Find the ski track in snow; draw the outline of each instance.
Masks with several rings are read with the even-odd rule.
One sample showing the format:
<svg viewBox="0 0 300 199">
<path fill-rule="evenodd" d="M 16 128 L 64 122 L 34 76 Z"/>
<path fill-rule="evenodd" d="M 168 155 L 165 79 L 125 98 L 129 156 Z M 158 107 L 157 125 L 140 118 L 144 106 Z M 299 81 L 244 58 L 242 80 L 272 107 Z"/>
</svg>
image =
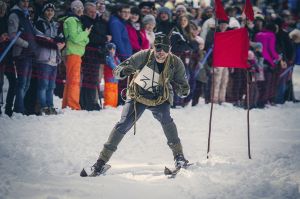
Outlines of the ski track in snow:
<svg viewBox="0 0 300 199">
<path fill-rule="evenodd" d="M 172 109 L 171 113 L 177 126 L 187 159 L 194 164 L 187 170 L 180 171 L 175 179 L 169 179 L 163 174 L 164 166 L 173 167 L 173 161 L 171 152 L 166 144 L 166 140 L 159 124 L 152 116 L 151 112 L 146 111 L 137 124 L 137 135 L 133 136 L 133 129 L 127 134 L 109 163 L 113 166 L 104 176 L 93 178 L 81 178 L 79 174 L 82 168 L 93 165 L 97 158 L 102 147 L 115 123 L 119 120 L 122 108 L 101 110 L 100 112 L 94 112 L 63 110 L 61 115 L 53 116 L 24 116 L 17 114 L 10 118 L 4 115 L 0 116 L 0 199 L 17 198 L 55 199 L 76 198 L 95 198 L 112 199 L 121 197 L 125 199 L 140 198 L 146 199 L 161 198 L 184 199 L 262 199 L 300 199 L 299 189 L 300 179 L 300 104 L 288 103 L 274 107 L 269 107 L 263 110 L 257 109 L 250 111 L 251 143 L 252 161 L 247 158 L 247 124 L 246 111 L 234 107 L 230 104 L 218 105 L 214 106 L 211 149 L 210 158 L 206 159 L 208 128 L 210 106 L 202 102 L 196 107 L 187 107 L 183 109 Z M 300 69 L 296 68 L 294 76 L 296 95 L 300 99 Z M 61 100 L 55 98 L 56 107 L 60 107 Z"/>
</svg>

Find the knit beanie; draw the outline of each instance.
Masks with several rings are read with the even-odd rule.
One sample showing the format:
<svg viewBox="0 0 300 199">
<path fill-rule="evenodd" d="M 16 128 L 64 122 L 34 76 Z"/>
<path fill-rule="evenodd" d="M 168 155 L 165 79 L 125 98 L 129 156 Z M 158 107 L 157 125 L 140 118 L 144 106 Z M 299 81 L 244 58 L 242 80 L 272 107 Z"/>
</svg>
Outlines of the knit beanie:
<svg viewBox="0 0 300 199">
<path fill-rule="evenodd" d="M 141 16 L 141 12 L 139 8 L 137 7 L 132 7 L 130 10 L 131 14 L 136 14 L 140 16 Z"/>
<path fill-rule="evenodd" d="M 158 9 L 158 17 L 161 13 L 165 13 L 168 14 L 169 18 L 173 17 L 172 16 L 172 13 L 170 9 L 166 7 L 162 7 Z"/>
<path fill-rule="evenodd" d="M 156 24 L 156 21 L 154 16 L 150 14 L 151 15 L 145 15 L 142 20 L 143 25 L 150 24 Z"/>
<path fill-rule="evenodd" d="M 185 6 L 180 4 L 180 6 L 179 4 L 176 8 L 176 12 L 179 10 L 184 10 L 185 13 L 187 10 Z"/>
<path fill-rule="evenodd" d="M 81 7 L 83 8 L 83 4 L 80 0 L 76 0 L 72 2 L 70 7 L 71 9 L 72 10 L 76 8 Z"/>
<path fill-rule="evenodd" d="M 46 3 L 43 7 L 42 12 L 43 13 L 49 8 L 53 8 L 51 9 L 55 10 L 55 8 L 54 4 L 50 3 Z"/>
<path fill-rule="evenodd" d="M 138 7 L 141 9 L 146 6 L 150 8 L 151 9 L 155 9 L 155 2 L 147 1 L 142 1 L 139 5 Z"/>
<path fill-rule="evenodd" d="M 107 43 L 105 47 L 106 47 L 107 50 L 116 49 L 116 45 L 113 43 Z"/>
</svg>

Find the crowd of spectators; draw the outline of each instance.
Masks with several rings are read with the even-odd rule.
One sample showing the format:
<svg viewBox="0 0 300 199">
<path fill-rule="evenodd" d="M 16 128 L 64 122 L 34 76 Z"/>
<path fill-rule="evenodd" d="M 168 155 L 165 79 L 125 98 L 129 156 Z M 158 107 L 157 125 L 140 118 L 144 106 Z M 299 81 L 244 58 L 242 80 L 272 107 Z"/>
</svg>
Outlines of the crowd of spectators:
<svg viewBox="0 0 300 199">
<path fill-rule="evenodd" d="M 222 1 L 229 20 L 215 20 L 214 3 L 208 0 L 190 1 L 179 0 L 137 1 L 120 4 L 102 0 L 80 1 L 60 1 L 60 9 L 57 8 L 57 2 L 42 0 L 31 1 L 27 0 L 7 1 L 0 1 L 0 49 L 1 55 L 12 39 L 21 31 L 21 35 L 0 64 L 0 113 L 4 110 L 5 114 L 11 116 L 14 112 L 28 115 L 32 114 L 43 115 L 57 114 L 57 109 L 69 107 L 73 110 L 83 110 L 94 111 L 109 106 L 114 107 L 124 104 L 124 96 L 127 85 L 127 80 L 117 81 L 112 74 L 112 70 L 121 62 L 140 50 L 152 48 L 156 33 L 171 34 L 172 53 L 180 57 L 185 65 L 187 75 L 191 89 L 189 96 L 183 99 L 175 95 L 173 107 L 195 106 L 200 102 L 208 103 L 212 102 L 220 104 L 227 102 L 232 103 L 236 106 L 246 108 L 248 97 L 251 108 L 263 108 L 267 106 L 286 103 L 286 101 L 299 102 L 295 97 L 292 78 L 293 68 L 300 64 L 300 2 L 296 0 L 256 0 L 252 1 L 254 12 L 254 22 L 248 21 L 243 13 L 244 0 L 230 0 Z M 242 27 L 247 27 L 251 41 L 248 56 L 249 69 L 245 69 L 218 67 L 212 68 L 212 52 L 215 32 L 224 32 Z M 54 94 L 62 99 L 62 107 L 54 107 L 53 98 Z M 5 101 L 3 94 L 4 76 L 8 81 L 8 89 Z M 247 78 L 249 83 L 249 90 L 247 93 Z"/>
</svg>

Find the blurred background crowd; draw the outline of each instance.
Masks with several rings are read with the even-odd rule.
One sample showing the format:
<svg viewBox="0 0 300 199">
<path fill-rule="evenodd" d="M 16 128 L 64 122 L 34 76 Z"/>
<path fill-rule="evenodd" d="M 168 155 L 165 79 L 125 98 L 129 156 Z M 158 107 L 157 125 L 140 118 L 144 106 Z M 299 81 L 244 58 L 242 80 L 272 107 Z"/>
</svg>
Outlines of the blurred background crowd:
<svg viewBox="0 0 300 199">
<path fill-rule="evenodd" d="M 299 102 L 294 95 L 292 78 L 293 68 L 300 65 L 300 0 L 252 0 L 254 15 L 254 22 L 248 21 L 243 13 L 244 0 L 227 0 L 221 1 L 230 20 L 215 20 L 214 1 L 206 0 L 178 0 L 136 1 L 132 0 L 112 1 L 97 0 L 85 1 L 76 0 L 72 1 L 21 0 L 13 1 L 0 1 L 0 53 L 3 54 L 14 37 L 19 36 L 0 64 L 0 111 L 10 116 L 14 113 L 44 115 L 57 114 L 58 109 L 69 107 L 74 110 L 98 111 L 106 107 L 116 107 L 124 103 L 127 84 L 127 80 L 118 81 L 113 77 L 112 70 L 121 62 L 140 50 L 152 48 L 156 33 L 168 34 L 173 31 L 171 39 L 172 47 L 171 52 L 180 57 L 185 65 L 187 75 L 191 89 L 189 96 L 183 99 L 175 95 L 172 108 L 195 106 L 199 103 L 231 103 L 236 107 L 247 108 L 247 98 L 249 98 L 250 108 L 262 108 L 285 103 L 286 101 Z M 249 69 L 227 68 L 221 67 L 212 69 L 212 54 L 215 32 L 223 32 L 236 29 L 246 26 L 251 41 L 248 56 Z M 62 99 L 61 107 L 54 107 L 53 100 L 54 94 Z M 3 92 L 4 82 L 8 84 L 5 98 Z M 247 92 L 247 78 L 249 83 L 249 92 Z"/>
</svg>

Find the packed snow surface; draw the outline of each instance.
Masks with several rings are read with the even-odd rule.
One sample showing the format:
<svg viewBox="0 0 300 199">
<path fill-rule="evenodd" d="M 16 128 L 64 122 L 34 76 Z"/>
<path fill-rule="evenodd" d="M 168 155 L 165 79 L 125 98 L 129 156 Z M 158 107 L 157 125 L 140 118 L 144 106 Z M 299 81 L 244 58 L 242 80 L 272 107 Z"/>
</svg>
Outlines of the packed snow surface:
<svg viewBox="0 0 300 199">
<path fill-rule="evenodd" d="M 115 109 L 109 108 L 96 112 L 62 110 L 62 114 L 54 116 L 24 116 L 16 114 L 11 118 L 4 115 L 0 116 L 0 198 L 27 199 L 85 199 L 89 198 L 110 199 L 239 199 L 299 199 L 300 168 L 300 103 L 289 103 L 250 111 L 250 117 L 251 151 L 252 159 L 248 159 L 247 136 L 247 111 L 228 104 L 214 106 L 212 123 L 211 152 L 206 159 L 210 106 L 202 102 L 197 106 L 170 110 L 177 126 L 187 159 L 194 164 L 187 170 L 182 170 L 175 179 L 168 179 L 163 172 L 165 166 L 173 167 L 173 160 L 171 152 L 167 145 L 161 126 L 153 117 L 150 111 L 145 112 L 137 124 L 137 134 L 133 136 L 133 130 L 129 131 L 109 163 L 113 166 L 104 176 L 93 178 L 83 178 L 79 176 L 81 169 L 94 164 L 102 147 L 115 123 L 120 119 L 122 107 Z M 300 68 L 296 68 L 294 75 L 294 84 L 297 98 L 300 98 Z M 60 107 L 61 99 L 55 98 L 56 107 Z"/>
</svg>

